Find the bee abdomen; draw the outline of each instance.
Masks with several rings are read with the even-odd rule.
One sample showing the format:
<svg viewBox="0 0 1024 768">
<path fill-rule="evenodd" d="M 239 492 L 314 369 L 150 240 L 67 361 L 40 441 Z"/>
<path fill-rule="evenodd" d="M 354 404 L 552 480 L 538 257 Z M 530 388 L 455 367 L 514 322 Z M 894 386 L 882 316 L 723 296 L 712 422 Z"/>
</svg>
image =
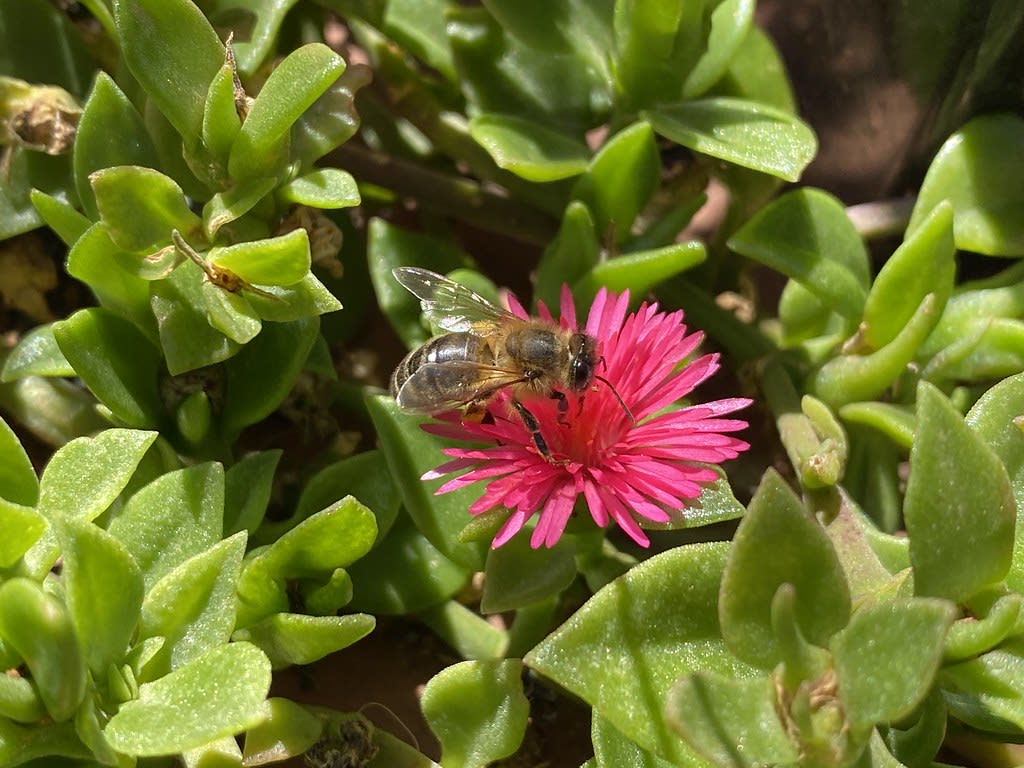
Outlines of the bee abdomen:
<svg viewBox="0 0 1024 768">
<path fill-rule="evenodd" d="M 468 333 L 449 333 L 430 340 L 406 355 L 396 368 L 391 378 L 390 387 L 391 394 L 404 409 L 432 411 L 441 404 L 462 399 L 466 390 L 465 373 L 454 369 L 445 369 L 443 363 L 464 362 L 480 362 L 487 352 L 486 345 L 481 338 Z M 427 369 L 423 367 L 429 364 L 441 364 Z M 415 376 L 415 380 L 405 386 Z"/>
</svg>

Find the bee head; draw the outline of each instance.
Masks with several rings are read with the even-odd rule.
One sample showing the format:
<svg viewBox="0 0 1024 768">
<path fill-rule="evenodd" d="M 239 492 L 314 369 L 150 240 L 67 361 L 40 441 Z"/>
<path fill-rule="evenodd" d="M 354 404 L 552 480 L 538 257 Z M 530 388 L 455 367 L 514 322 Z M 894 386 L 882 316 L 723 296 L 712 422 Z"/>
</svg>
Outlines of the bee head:
<svg viewBox="0 0 1024 768">
<path fill-rule="evenodd" d="M 603 364 L 604 358 L 597 355 L 597 343 L 593 336 L 576 331 L 570 339 L 570 362 L 569 385 L 573 391 L 582 392 L 588 388 L 592 382 L 596 380 L 606 384 L 627 417 L 635 425 L 637 420 L 628 406 L 610 381 L 597 373 L 596 369 L 599 362 Z"/>
<path fill-rule="evenodd" d="M 569 386 L 573 391 L 580 392 L 586 390 L 594 380 L 598 358 L 595 339 L 588 334 L 577 332 L 571 336 L 569 343 L 570 354 L 569 363 Z"/>
</svg>

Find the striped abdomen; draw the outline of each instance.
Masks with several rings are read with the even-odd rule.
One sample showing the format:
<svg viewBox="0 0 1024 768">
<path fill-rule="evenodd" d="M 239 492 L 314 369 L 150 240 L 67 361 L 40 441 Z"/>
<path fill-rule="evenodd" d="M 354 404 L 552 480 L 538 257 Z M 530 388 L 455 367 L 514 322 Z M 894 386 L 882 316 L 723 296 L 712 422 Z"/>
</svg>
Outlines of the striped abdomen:
<svg viewBox="0 0 1024 768">
<path fill-rule="evenodd" d="M 458 363 L 494 365 L 494 354 L 487 342 L 478 336 L 463 332 L 453 332 L 431 339 L 407 355 L 396 368 L 391 378 L 390 392 L 403 409 L 431 412 L 441 410 L 455 403 L 464 404 L 472 400 L 474 379 L 467 376 L 467 367 L 460 367 Z"/>
</svg>

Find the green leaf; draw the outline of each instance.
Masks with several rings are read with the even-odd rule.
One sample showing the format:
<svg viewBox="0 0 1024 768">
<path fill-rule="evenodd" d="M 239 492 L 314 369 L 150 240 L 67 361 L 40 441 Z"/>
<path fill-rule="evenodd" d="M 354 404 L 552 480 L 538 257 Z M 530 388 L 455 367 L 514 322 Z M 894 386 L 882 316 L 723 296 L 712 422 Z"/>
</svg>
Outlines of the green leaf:
<svg viewBox="0 0 1024 768">
<path fill-rule="evenodd" d="M 291 155 L 303 168 L 307 168 L 315 161 L 353 136 L 359 127 L 359 117 L 354 105 L 355 93 L 371 81 L 372 75 L 370 68 L 363 65 L 355 65 L 347 68 L 313 104 L 298 118 L 291 130 Z"/>
<path fill-rule="evenodd" d="M 485 614 L 500 613 L 520 608 L 561 593 L 574 581 L 577 573 L 575 558 L 575 546 L 571 538 L 561 540 L 554 547 L 534 549 L 529 546 L 529 533 L 521 533 L 496 550 L 492 550 L 488 555 L 484 572 L 485 576 L 480 611 Z"/>
<path fill-rule="evenodd" d="M 175 425 L 184 443 L 198 451 L 208 446 L 213 437 L 211 430 L 213 415 L 213 406 L 209 393 L 204 389 L 199 389 L 188 394 L 178 393 L 183 398 L 174 406 L 174 415 Z"/>
<path fill-rule="evenodd" d="M 666 708 L 668 722 L 694 749 L 713 760 L 715 766 L 747 767 L 796 763 L 800 754 L 779 716 L 776 683 L 771 677 L 737 680 L 716 673 L 698 671 L 683 677 L 672 689 Z"/>
<path fill-rule="evenodd" d="M 308 518 L 278 538 L 273 544 L 251 553 L 246 560 L 238 586 L 239 602 L 238 627 L 247 627 L 286 607 L 288 603 L 288 581 L 301 578 L 324 581 L 337 569 L 349 566 L 370 550 L 376 538 L 375 520 L 371 512 L 349 495 Z"/>
<path fill-rule="evenodd" d="M 137 328 L 126 320 L 102 308 L 90 308 L 76 312 L 68 318 L 54 324 L 53 333 L 61 352 L 94 395 L 120 420 L 132 427 L 156 427 L 164 422 L 164 408 L 157 386 L 161 361 L 159 352 Z"/>
<path fill-rule="evenodd" d="M 304 612 L 310 615 L 321 616 L 331 616 L 336 614 L 351 601 L 353 590 L 350 576 L 344 568 L 336 568 L 327 580 L 320 584 L 312 580 L 303 582 L 299 585 L 301 601 L 304 606 Z"/>
<path fill-rule="evenodd" d="M 145 486 L 131 497 L 107 529 L 124 543 L 142 570 L 147 591 L 163 577 L 190 558 L 207 550 L 221 540 L 224 485 L 224 474 L 221 464 L 205 463 L 166 473 Z"/>
<path fill-rule="evenodd" d="M 54 453 L 42 474 L 38 506 L 39 512 L 51 519 L 66 517 L 79 517 L 85 520 L 93 520 L 105 511 L 125 488 L 143 457 L 157 438 L 157 433 L 125 429 L 108 429 L 93 437 L 78 438 L 63 446 Z"/>
<path fill-rule="evenodd" d="M 589 163 L 590 155 L 586 145 L 577 139 L 551 129 L 538 123 L 512 115 L 487 114 L 471 118 L 469 125 L 470 135 L 488 152 L 497 165 L 529 181 L 540 182 L 550 182 L 575 176 L 583 172 Z"/>
<path fill-rule="evenodd" d="M 671 2 L 620 2 L 615 4 L 614 25 L 618 64 L 616 72 L 619 91 L 632 103 L 647 105 L 676 99 L 680 95 L 682 81 L 693 65 L 704 42 L 704 3 L 688 4 L 675 0 Z"/>
<path fill-rule="evenodd" d="M 753 26 L 755 4 L 754 0 L 724 0 L 715 4 L 710 14 L 710 25 L 705 50 L 687 75 L 683 85 L 682 96 L 684 100 L 690 100 L 704 93 L 722 77 Z"/>
<path fill-rule="evenodd" d="M 608 52 L 614 49 L 612 21 L 614 1 L 607 0 L 485 0 L 484 6 L 510 34 L 538 52 L 534 54 L 540 56 L 561 53 L 570 53 L 600 74 L 603 79 L 610 81 Z M 544 24 L 535 23 L 540 17 L 549 21 Z"/>
<path fill-rule="evenodd" d="M 344 61 L 327 46 L 319 43 L 311 43 L 294 50 L 273 71 L 254 100 L 231 149 L 228 168 L 231 176 L 236 179 L 276 175 L 286 157 L 281 151 L 287 151 L 289 131 L 300 115 L 318 99 L 344 71 Z"/>
<path fill-rule="evenodd" d="M 199 139 L 208 87 L 224 62 L 224 47 L 202 12 L 189 0 L 113 0 L 114 19 L 120 36 L 121 50 L 129 69 L 149 97 L 182 137 L 187 147 L 194 146 Z"/>
<path fill-rule="evenodd" d="M 944 666 L 939 673 L 939 682 L 951 715 L 968 726 L 995 734 L 1004 736 L 1008 739 L 1017 737 L 1024 728 L 1024 644 L 1019 637 L 1005 641 L 1001 646 L 973 659 L 957 664 Z"/>
<path fill-rule="evenodd" d="M 125 250 L 142 254 L 148 254 L 170 243 L 172 229 L 187 234 L 198 230 L 202 220 L 190 210 L 185 194 L 175 181 L 154 169 L 138 166 L 118 166 L 97 171 L 89 177 L 100 215 L 113 242 Z"/>
<path fill-rule="evenodd" d="M 170 755 L 198 747 L 218 738 L 235 735 L 262 722 L 266 716 L 264 701 L 270 686 L 271 674 L 270 663 L 263 652 L 249 643 L 232 643 L 216 647 L 189 664 L 153 682 L 140 686 L 139 699 L 125 703 L 111 719 L 104 732 L 112 747 L 122 753 L 139 756 Z"/>
<path fill-rule="evenodd" d="M 893 587 L 893 578 L 889 570 L 883 565 L 879 556 L 872 548 L 871 533 L 882 536 L 846 492 L 839 488 L 838 509 L 830 509 L 825 513 L 833 518 L 825 528 L 848 579 L 852 602 L 855 606 Z M 905 548 L 900 554 L 906 562 L 907 556 Z"/>
<path fill-rule="evenodd" d="M 766 376 L 769 381 L 765 389 L 776 391 L 773 397 L 778 403 L 772 408 L 777 412 L 776 423 L 784 446 L 801 484 L 806 490 L 834 486 L 843 474 L 847 459 L 848 443 L 844 430 L 828 407 L 816 398 L 806 395 L 797 402 L 796 392 L 792 390 L 786 374 L 779 370 L 770 370 Z"/>
<path fill-rule="evenodd" d="M 233 292 L 222 288 L 207 280 L 202 280 L 199 286 L 199 292 L 206 310 L 206 318 L 211 328 L 221 333 L 232 343 L 242 345 L 246 344 L 258 335 L 262 329 L 262 323 L 256 311 L 241 292 Z M 216 346 L 233 350 L 234 344 Z"/>
<path fill-rule="evenodd" d="M 947 663 L 972 658 L 996 647 L 1011 635 L 1016 633 L 1016 626 L 1021 610 L 1024 605 L 1024 597 L 1016 593 L 1009 593 L 996 598 L 995 602 L 983 613 L 972 611 L 971 615 L 960 618 L 952 624 L 946 636 L 943 651 L 943 661 Z"/>
<path fill-rule="evenodd" d="M 795 112 L 795 98 L 786 73 L 783 61 L 770 36 L 756 25 L 750 25 L 745 37 L 729 63 L 726 73 L 713 89 L 716 94 L 758 101 L 774 106 L 786 112 Z"/>
<path fill-rule="evenodd" d="M 232 272 L 250 284 L 287 286 L 299 282 L 309 272 L 311 261 L 307 231 L 300 228 L 276 237 L 223 247 L 215 247 L 210 250 L 207 260 L 213 265 Z"/>
<path fill-rule="evenodd" d="M 240 747 L 235 737 L 224 736 L 192 749 L 184 750 L 181 755 L 181 762 L 187 766 L 203 766 L 216 764 L 222 765 L 226 768 L 242 768 L 242 756 Z"/>
<path fill-rule="evenodd" d="M 8 382 L 29 376 L 60 377 L 73 377 L 77 375 L 60 351 L 53 333 L 53 323 L 35 327 L 20 338 L 17 345 L 9 354 L 3 364 L 0 380 Z M 0 477 L 0 496 L 3 496 L 3 481 Z"/>
<path fill-rule="evenodd" d="M 220 167 L 217 171 L 226 175 L 227 162 L 232 145 L 241 127 L 241 119 L 235 103 L 235 71 L 228 62 L 224 62 L 210 83 L 205 102 L 201 131 L 202 145 Z"/>
<path fill-rule="evenodd" d="M 68 202 L 36 189 L 31 189 L 30 198 L 33 205 L 45 224 L 53 230 L 68 247 L 72 246 L 85 232 L 92 225 L 91 221 Z"/>
<path fill-rule="evenodd" d="M 448 559 L 440 552 L 420 533 L 407 516 L 400 514 L 387 536 L 367 555 L 348 568 L 353 584 L 353 596 L 349 608 L 375 614 L 402 615 L 423 610 L 442 603 L 464 587 L 469 577 L 469 571 Z"/>
<path fill-rule="evenodd" d="M 1024 368 L 1024 324 L 1018 319 L 1024 307 L 1024 283 L 967 291 L 953 296 L 946 305 L 946 309 L 932 333 L 921 347 L 919 356 L 929 361 L 921 376 L 933 381 L 988 381 L 1016 374 Z"/>
<path fill-rule="evenodd" d="M 923 343 L 939 322 L 936 293 L 929 293 L 923 299 L 913 315 L 892 340 L 879 350 L 866 355 L 846 354 L 830 359 L 814 374 L 808 383 L 809 390 L 832 407 L 839 407 L 853 401 L 870 399 L 878 397 L 897 380 L 911 362 Z"/>
<path fill-rule="evenodd" d="M 706 261 L 707 252 L 703 242 L 689 241 L 651 250 L 627 253 L 597 263 L 584 278 L 574 284 L 574 294 L 581 300 L 594 297 L 601 286 L 620 293 L 627 290 L 637 296 L 643 296 L 660 283 Z"/>
<path fill-rule="evenodd" d="M 211 313 L 223 325 L 224 317 L 216 311 L 210 311 L 204 288 L 203 272 L 194 264 L 187 262 L 176 269 L 165 279 L 154 283 L 151 290 L 152 313 L 156 319 L 167 368 L 171 375 L 177 375 L 220 362 L 236 354 L 240 345 L 212 325 Z M 239 323 L 243 322 L 237 317 L 233 317 Z"/>
<path fill-rule="evenodd" d="M 239 13 L 237 5 L 233 4 L 233 0 L 203 0 L 201 7 L 222 34 L 228 29 L 234 32 L 233 46 L 239 69 L 244 79 L 253 77 L 262 64 L 266 64 L 268 58 L 276 50 L 282 35 L 287 35 L 287 31 L 282 31 L 282 23 L 298 0 L 250 0 L 244 7 L 244 13 Z"/>
<path fill-rule="evenodd" d="M 337 209 L 359 205 L 361 201 L 357 184 L 351 174 L 336 168 L 321 168 L 295 179 L 280 188 L 277 192 L 278 199 L 285 203 L 303 205 L 321 209 Z"/>
<path fill-rule="evenodd" d="M 942 659 L 943 641 L 954 614 L 954 607 L 946 601 L 914 598 L 893 600 L 865 606 L 854 613 L 848 626 L 834 636 L 829 645 L 833 655 L 839 692 L 851 730 L 856 733 L 868 730 L 878 724 L 894 722 L 907 715 L 921 703 L 931 687 Z"/>
<path fill-rule="evenodd" d="M 591 212 L 586 205 L 578 201 L 572 201 L 566 207 L 557 236 L 546 247 L 537 266 L 535 277 L 535 301 L 543 301 L 550 307 L 558 307 L 563 283 L 573 285 L 587 276 L 591 269 L 597 265 L 601 256 L 601 244 Z"/>
<path fill-rule="evenodd" d="M 378 448 L 347 457 L 323 468 L 306 483 L 296 505 L 294 519 L 302 520 L 340 498 L 351 495 L 372 511 L 376 519 L 378 543 L 384 537 L 398 515 L 401 499 L 389 472 L 383 453 Z"/>
<path fill-rule="evenodd" d="M 417 612 L 416 617 L 433 631 L 441 640 L 463 658 L 471 660 L 500 660 L 509 654 L 510 639 L 509 632 L 490 623 L 477 612 L 468 608 L 455 599 L 449 599 L 442 603 Z"/>
<path fill-rule="evenodd" d="M 146 100 L 142 112 L 144 121 L 158 153 L 162 170 L 179 184 L 191 200 L 202 201 L 209 197 L 213 189 L 224 183 L 215 177 L 220 170 L 215 161 L 201 145 L 193 144 L 190 151 L 182 136 L 152 101 Z"/>
<path fill-rule="evenodd" d="M 246 563 L 246 570 L 260 570 L 282 581 L 298 578 L 319 577 L 352 564 L 370 550 L 376 537 L 375 519 L 370 510 L 351 496 L 346 496 L 306 519 L 280 537 L 271 545 L 262 549 Z"/>
<path fill-rule="evenodd" d="M 98 432 L 110 426 L 109 419 L 104 417 L 93 396 L 82 387 L 68 380 L 32 376 L 15 381 L 0 388 L 0 401 L 4 410 L 12 417 L 16 418 L 45 445 L 58 446 L 66 443 L 80 435 Z"/>
<path fill-rule="evenodd" d="M 47 529 L 46 519 L 32 508 L 12 502 L 0 497 L 0 530 L 7 532 L 0 542 L 0 568 L 8 568 L 15 564 L 40 538 Z"/>
<path fill-rule="evenodd" d="M 745 679 L 757 672 L 731 655 L 721 640 L 718 618 L 718 592 L 728 550 L 726 543 L 701 543 L 673 549 L 648 559 L 602 589 L 560 627 L 526 656 L 526 664 L 593 706 L 596 712 L 641 747 L 677 764 L 700 765 L 698 758 L 663 724 L 662 707 L 672 686 L 683 675 L 700 669 Z"/>
<path fill-rule="evenodd" d="M 90 175 L 97 171 L 118 166 L 138 166 L 154 168 L 159 166 L 156 151 L 139 113 L 109 75 L 100 70 L 84 109 L 77 128 L 74 146 L 74 167 L 77 193 L 86 214 L 93 219 L 97 219 L 98 211 L 93 191 L 89 183 Z"/>
<path fill-rule="evenodd" d="M 595 714 L 592 718 L 591 739 L 594 750 L 594 758 L 583 766 L 587 768 L 593 763 L 592 768 L 618 768 L 622 766 L 633 766 L 633 768 L 670 768 L 671 764 L 654 755 L 626 737 L 603 718 Z"/>
<path fill-rule="evenodd" d="M 45 708 L 34 685 L 27 677 L 4 675 L 0 677 L 0 714 L 6 723 L 10 722 L 35 723 L 47 717 Z M 0 725 L 0 743 L 9 738 Z M 0 759 L 4 759 L 5 755 L 4 750 L 0 746 Z"/>
<path fill-rule="evenodd" d="M 785 194 L 763 209 L 729 238 L 728 245 L 732 250 L 751 258 L 793 279 L 853 324 L 861 319 L 870 279 L 867 251 L 840 202 L 822 191 L 808 188 Z"/>
<path fill-rule="evenodd" d="M 55 759 L 61 757 L 66 758 L 70 761 L 95 761 L 95 756 L 83 743 L 73 722 L 68 722 L 38 726 L 20 726 L 4 718 L 0 722 L 0 759 L 7 765 L 19 765 L 36 760 L 42 760 L 52 765 Z"/>
<path fill-rule="evenodd" d="M 17 435 L 2 417 L 0 417 L 0 498 L 25 506 L 35 506 L 39 492 L 39 483 L 32 464 Z"/>
<path fill-rule="evenodd" d="M 447 12 L 453 5 L 447 0 L 391 0 L 384 8 L 382 27 L 384 31 L 404 48 L 438 71 L 449 81 L 455 80 L 456 75 L 446 31 L 448 21 Z"/>
<path fill-rule="evenodd" d="M 77 633 L 82 640 L 85 659 L 94 679 L 103 679 L 111 665 L 122 663 L 134 634 L 143 598 L 143 580 L 138 566 L 122 543 L 101 528 L 83 519 L 69 516 L 56 523 L 63 557 L 63 571 L 67 605 Z"/>
<path fill-rule="evenodd" d="M 147 677 L 152 679 L 182 667 L 215 647 L 227 642 L 235 626 L 237 596 L 236 589 L 246 544 L 246 534 L 239 533 L 182 562 L 156 581 L 149 590 L 141 607 L 139 638 L 162 637 L 165 642 L 146 668 Z"/>
<path fill-rule="evenodd" d="M 651 124 L 656 133 L 700 153 L 738 165 L 795 182 L 817 152 L 817 141 L 810 128 L 791 114 L 762 103 L 727 97 L 714 97 L 673 105 L 668 105 L 641 112 L 641 117 Z"/>
<path fill-rule="evenodd" d="M 990 389 L 976 402 L 967 415 L 965 421 L 997 455 L 1005 467 L 1016 504 L 1017 522 L 1014 532 L 1014 547 L 1010 571 L 1006 578 L 1008 586 L 1017 593 L 1024 593 L 1024 487 L 1024 433 L 1021 429 L 1020 418 L 1024 413 L 1024 374 L 1018 374 L 1002 381 Z"/>
<path fill-rule="evenodd" d="M 401 412 L 391 396 L 366 397 L 366 402 L 388 465 L 401 493 L 406 510 L 429 541 L 449 558 L 466 567 L 478 570 L 483 566 L 483 554 L 487 545 L 481 542 L 463 543 L 458 535 L 469 521 L 467 508 L 480 492 L 480 488 L 472 486 L 439 496 L 432 491 L 441 484 L 437 481 L 426 482 L 420 479 L 423 474 L 444 462 L 440 440 L 420 430 L 423 418 Z"/>
<path fill-rule="evenodd" d="M 1016 509 L 1007 472 L 999 458 L 963 420 L 946 398 L 931 384 L 920 382 L 917 392 L 917 430 L 910 456 L 911 471 L 907 483 L 904 510 L 916 594 L 961 601 L 1006 577 L 1012 558 Z M 962 478 L 977 478 L 977 482 L 963 482 Z"/>
<path fill-rule="evenodd" d="M 420 704 L 427 722 L 441 743 L 443 762 L 447 764 L 482 768 L 496 760 L 508 757 L 518 750 L 526 731 L 529 704 L 522 690 L 522 666 L 519 660 L 498 661 L 467 661 L 447 667 L 428 682 L 421 696 Z"/>
<path fill-rule="evenodd" d="M 85 95 L 95 67 L 86 44 L 70 18 L 51 5 L 40 0 L 30 0 L 26 2 L 0 2 L 0 39 L 5 42 L 0 48 L 0 72 L 15 75 L 33 83 L 45 83 L 57 85 L 80 97 Z M 40 51 L 46 51 L 47 55 L 40 55 Z"/>
<path fill-rule="evenodd" d="M 207 240 L 213 242 L 222 227 L 238 219 L 247 213 L 274 189 L 277 180 L 271 177 L 255 177 L 236 184 L 226 191 L 217 193 L 207 201 L 203 208 L 203 231 Z M 247 245 L 246 243 L 239 243 L 236 247 Z"/>
<path fill-rule="evenodd" d="M 281 669 L 289 666 L 310 664 L 330 654 L 348 647 L 370 633 L 375 627 L 375 618 L 367 614 L 360 614 L 340 616 L 314 616 L 286 613 L 277 613 L 235 633 L 233 640 L 250 642 L 263 650 L 269 658 L 274 669 Z"/>
<path fill-rule="evenodd" d="M 123 264 L 137 259 L 114 244 L 104 225 L 97 221 L 72 246 L 67 259 L 67 273 L 88 286 L 104 308 L 118 313 L 131 320 L 140 328 L 156 331 L 149 305 L 149 284 L 137 274 L 124 269 Z"/>
<path fill-rule="evenodd" d="M 7 175 L 4 185 L 0 187 L 0 239 L 4 240 L 32 230 L 40 226 L 42 222 L 40 215 L 33 207 L 30 196 L 33 185 L 28 166 L 31 160 L 30 155 L 35 154 L 22 147 L 16 147 L 10 151 Z"/>
<path fill-rule="evenodd" d="M 736 533 L 723 580 L 719 607 L 722 624 L 722 636 L 732 652 L 748 663 L 770 669 L 780 661 L 780 647 L 771 620 L 772 601 L 781 584 L 790 584 L 795 591 L 796 615 L 800 631 L 810 643 L 820 645 L 846 624 L 850 613 L 850 594 L 840 563 L 825 532 L 807 511 L 778 474 L 770 469 L 765 475 Z"/>
<path fill-rule="evenodd" d="M 1024 157 L 1024 118 L 1010 114 L 994 114 L 974 118 L 949 138 L 935 156 L 922 184 L 907 231 L 909 235 L 920 227 L 936 205 L 945 199 L 952 203 L 954 213 L 953 228 L 957 248 L 995 256 L 1024 256 L 1024 222 L 1018 214 L 1024 204 L 1024 191 L 1018 183 L 1023 169 L 1019 158 Z"/>
<path fill-rule="evenodd" d="M 221 415 L 221 430 L 226 437 L 231 438 L 247 426 L 263 419 L 277 407 L 290 390 L 303 366 L 317 336 L 319 328 L 319 319 L 314 317 L 286 323 L 264 323 L 261 333 L 225 364 L 225 391 L 224 408 Z"/>
<path fill-rule="evenodd" d="M 285 698 L 273 697 L 266 701 L 267 718 L 246 732 L 243 756 L 246 765 L 259 765 L 300 755 L 314 745 L 320 737 L 323 727 L 321 720 L 302 706 Z"/>
<path fill-rule="evenodd" d="M 638 122 L 618 132 L 601 147 L 582 176 L 575 182 L 570 198 L 585 203 L 594 217 L 597 231 L 606 232 L 610 224 L 615 226 L 615 242 L 622 242 L 629 234 L 634 221 L 659 185 L 661 173 L 661 161 L 653 131 L 648 123 Z"/>
<path fill-rule="evenodd" d="M 279 448 L 247 454 L 227 470 L 225 477 L 225 504 L 224 523 L 225 535 L 231 535 L 245 529 L 251 536 L 262 522 L 272 493 L 274 474 L 282 453 Z M 331 497 L 330 501 L 340 498 L 343 494 L 339 494 Z M 308 491 L 308 482 L 303 492 Z M 322 508 L 326 503 L 317 508 Z"/>
<path fill-rule="evenodd" d="M 888 728 L 884 738 L 886 745 L 902 766 L 929 764 L 936 756 L 945 738 L 948 720 L 947 708 L 943 694 L 939 687 L 935 686 L 918 709 L 916 713 L 899 724 Z M 872 735 L 872 752 L 875 748 L 876 736 Z"/>
<path fill-rule="evenodd" d="M 447 32 L 459 76 L 459 83 L 470 105 L 470 114 L 544 115 L 545 124 L 578 135 L 599 124 L 606 118 L 611 107 L 612 91 L 608 78 L 567 51 L 547 53 L 543 55 L 503 29 L 485 8 L 460 6 L 449 10 Z"/>
<path fill-rule="evenodd" d="M 85 664 L 70 614 L 65 605 L 55 597 L 45 592 L 39 584 L 27 578 L 15 577 L 0 584 L 0 637 L 5 647 L 16 653 L 27 667 L 36 689 L 52 721 L 61 722 L 71 718 L 85 696 L 87 677 Z"/>
<path fill-rule="evenodd" d="M 342 309 L 342 305 L 310 271 L 299 281 L 289 286 L 264 286 L 263 289 L 273 296 L 264 296 L 254 293 L 246 293 L 246 300 L 256 311 L 261 319 L 278 323 L 286 323 L 298 321 L 333 312 Z"/>
<path fill-rule="evenodd" d="M 943 200 L 891 256 L 882 268 L 874 281 L 865 303 L 862 333 L 864 340 L 871 348 L 878 349 L 893 340 L 910 320 L 921 301 L 930 293 L 936 294 L 934 312 L 941 314 L 953 289 L 955 277 L 955 247 L 953 239 L 953 211 L 948 202 Z"/>
</svg>

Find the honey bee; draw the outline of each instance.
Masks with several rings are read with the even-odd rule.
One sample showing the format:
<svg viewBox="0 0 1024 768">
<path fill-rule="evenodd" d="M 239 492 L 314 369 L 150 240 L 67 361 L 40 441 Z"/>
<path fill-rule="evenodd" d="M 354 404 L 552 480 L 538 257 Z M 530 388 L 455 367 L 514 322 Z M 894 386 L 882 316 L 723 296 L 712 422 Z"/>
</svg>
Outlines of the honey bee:
<svg viewBox="0 0 1024 768">
<path fill-rule="evenodd" d="M 526 427 L 539 454 L 551 462 L 551 453 L 535 417 L 520 400 L 529 394 L 556 399 L 560 423 L 564 424 L 569 405 L 566 392 L 583 395 L 596 380 L 607 384 L 628 415 L 632 415 L 610 383 L 596 372 L 600 359 L 597 341 L 592 335 L 538 318 L 524 319 L 498 307 L 465 286 L 428 270 L 412 267 L 400 267 L 393 270 L 394 278 L 421 301 L 421 307 L 430 321 L 446 331 L 406 355 L 393 372 L 390 391 L 401 409 L 431 414 L 462 407 L 470 412 L 482 410 L 498 392 L 511 387 L 511 405 Z"/>
</svg>

